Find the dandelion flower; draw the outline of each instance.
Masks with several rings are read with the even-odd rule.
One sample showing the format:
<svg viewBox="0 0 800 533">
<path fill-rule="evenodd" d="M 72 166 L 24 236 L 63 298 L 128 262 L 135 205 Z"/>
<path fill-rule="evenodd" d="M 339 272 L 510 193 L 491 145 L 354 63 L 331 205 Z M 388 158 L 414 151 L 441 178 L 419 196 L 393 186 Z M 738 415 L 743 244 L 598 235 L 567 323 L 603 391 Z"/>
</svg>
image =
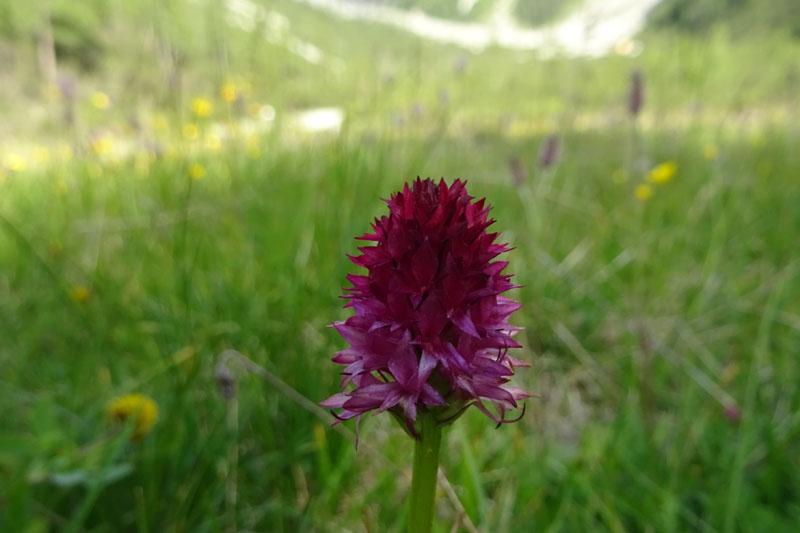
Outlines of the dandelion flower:
<svg viewBox="0 0 800 533">
<path fill-rule="evenodd" d="M 195 163 L 190 166 L 188 172 L 190 177 L 198 180 L 204 178 L 206 174 L 206 170 L 203 165 L 199 164 L 200 163 Z"/>
<path fill-rule="evenodd" d="M 220 89 L 220 95 L 223 101 L 230 103 L 234 102 L 237 97 L 237 90 L 235 85 L 231 82 L 225 82 Z"/>
<path fill-rule="evenodd" d="M 94 153 L 100 156 L 104 156 L 108 155 L 112 153 L 114 149 L 114 142 L 112 138 L 107 136 L 101 136 L 92 141 L 91 147 Z"/>
<path fill-rule="evenodd" d="M 143 177 L 147 176 L 150 170 L 151 165 L 156 157 L 150 152 L 141 152 L 137 153 L 134 159 L 134 167 L 138 175 Z"/>
<path fill-rule="evenodd" d="M 196 125 L 192 123 L 188 123 L 183 126 L 182 131 L 184 137 L 188 140 L 192 141 L 196 140 L 199 136 L 199 129 Z"/>
<path fill-rule="evenodd" d="M 89 289 L 85 286 L 81 285 L 77 285 L 72 288 L 70 292 L 70 295 L 73 301 L 80 304 L 84 304 L 88 302 L 91 296 Z"/>
<path fill-rule="evenodd" d="M 4 156 L 3 161 L 3 165 L 9 170 L 13 172 L 24 172 L 27 168 L 27 162 L 24 157 L 18 154 L 14 153 L 9 153 Z"/>
<path fill-rule="evenodd" d="M 509 349 L 521 347 L 512 337 L 519 328 L 509 325 L 508 318 L 521 305 L 501 294 L 516 287 L 502 271 L 509 263 L 493 259 L 511 248 L 495 242 L 499 234 L 486 232 L 494 220 L 487 218 L 490 208 L 483 199 L 474 203 L 461 180 L 448 184 L 418 179 L 388 199 L 389 213 L 374 221 L 372 232 L 358 238 L 375 244 L 358 248 L 361 254 L 350 258 L 354 263 L 367 269 L 367 275 L 348 275 L 347 306 L 355 315 L 333 325 L 350 346 L 336 354 L 333 361 L 344 366 L 341 391 L 320 404 L 339 411 L 338 420 L 357 418 L 370 411 L 389 411 L 413 437 L 419 435 L 418 416 L 441 425 L 450 423 L 473 405 L 499 424 L 519 420 L 506 418 L 506 411 L 530 395 L 519 388 L 506 385 L 517 366 L 529 366 L 507 354 Z"/>
<path fill-rule="evenodd" d="M 193 100 L 192 105 L 192 110 L 194 114 L 198 117 L 203 118 L 210 116 L 213 110 L 213 105 L 207 98 L 198 97 Z"/>
<path fill-rule="evenodd" d="M 650 183 L 659 184 L 665 183 L 671 180 L 675 175 L 677 167 L 676 163 L 672 161 L 668 161 L 660 164 L 653 168 L 648 174 L 647 178 Z"/>
<path fill-rule="evenodd" d="M 96 108 L 102 110 L 107 110 L 110 106 L 110 99 L 106 93 L 97 91 L 91 95 L 90 100 L 92 105 Z"/>
<path fill-rule="evenodd" d="M 33 150 L 33 157 L 37 164 L 42 165 L 46 165 L 50 160 L 50 151 L 46 147 L 40 146 L 36 146 Z"/>
<path fill-rule="evenodd" d="M 222 144 L 221 138 L 217 135 L 212 134 L 206 138 L 205 143 L 206 149 L 212 152 L 218 152 L 221 150 Z"/>
<path fill-rule="evenodd" d="M 643 201 L 648 200 L 653 194 L 653 189 L 650 185 L 646 184 L 639 184 L 634 191 L 635 196 L 639 199 Z"/>
<path fill-rule="evenodd" d="M 256 137 L 252 136 L 246 139 L 246 153 L 249 158 L 253 159 L 257 159 L 260 157 L 261 153 L 258 140 Z"/>
<path fill-rule="evenodd" d="M 158 406 L 152 398 L 139 394 L 128 394 L 117 398 L 109 403 L 107 410 L 108 416 L 112 421 L 123 422 L 134 420 L 134 430 L 132 436 L 132 440 L 139 440 L 148 434 L 156 423 L 158 416 Z"/>
</svg>

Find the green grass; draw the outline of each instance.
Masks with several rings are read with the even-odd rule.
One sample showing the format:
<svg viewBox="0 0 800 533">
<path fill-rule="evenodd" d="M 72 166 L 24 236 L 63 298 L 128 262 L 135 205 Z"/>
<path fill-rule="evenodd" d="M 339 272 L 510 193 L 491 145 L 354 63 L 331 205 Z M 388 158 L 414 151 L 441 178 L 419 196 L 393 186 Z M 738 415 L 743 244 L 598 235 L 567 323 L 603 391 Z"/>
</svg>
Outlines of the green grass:
<svg viewBox="0 0 800 533">
<path fill-rule="evenodd" d="M 91 178 L 80 161 L 46 174 L 4 181 L 1 303 L 4 430 L 0 436 L 0 467 L 6 524 L 67 522 L 111 464 L 131 471 L 101 488 L 85 522 L 93 529 L 216 530 L 236 521 L 238 528 L 283 531 L 353 528 L 363 520 L 382 530 L 403 530 L 398 505 L 408 490 L 409 447 L 402 432 L 384 420 L 364 423 L 361 438 L 387 459 L 381 461 L 330 430 L 319 432 L 320 419 L 254 376 L 239 375 L 238 412 L 218 394 L 213 376 L 218 354 L 229 347 L 241 351 L 314 402 L 334 391 L 337 369 L 327 360 L 342 342 L 325 324 L 345 315 L 337 298 L 357 236 L 382 209 L 379 198 L 400 187 L 411 160 L 420 173 L 469 178 L 472 193 L 491 199 L 499 230 L 518 248 L 509 254 L 523 307 L 514 321 L 525 327 L 523 356 L 534 368 L 519 372 L 519 381 L 537 394 L 521 423 L 496 430 L 479 413 L 472 413 L 447 434 L 444 467 L 473 522 L 483 531 L 517 531 L 531 526 L 569 530 L 601 529 L 722 530 L 730 520 L 741 530 L 788 530 L 799 520 L 797 456 L 791 450 L 798 436 L 798 261 L 790 228 L 800 227 L 800 192 L 793 179 L 800 166 L 787 131 L 773 131 L 757 149 L 737 138 L 721 140 L 715 160 L 705 159 L 692 136 L 647 136 L 645 144 L 654 158 L 676 160 L 679 174 L 644 203 L 632 196 L 632 183 L 615 184 L 610 177 L 626 160 L 616 144 L 623 132 L 566 135 L 567 153 L 554 174 L 533 176 L 522 198 L 506 177 L 506 153 L 533 154 L 540 140 L 488 138 L 469 150 L 459 139 L 444 139 L 422 160 L 422 143 L 409 141 L 364 147 L 346 140 L 305 150 L 271 144 L 258 161 L 236 153 L 208 160 L 206 179 L 191 181 L 183 161 L 158 161 L 145 177 L 124 164 Z M 102 414 L 105 403 L 119 393 L 149 393 L 159 402 L 161 417 L 152 435 L 119 451 Z M 92 299 L 81 305 L 69 299 L 70 287 L 89 286 Z M 740 406 L 742 418 L 736 423 L 723 416 L 728 398 Z M 78 472 L 86 482 L 61 487 L 60 475 Z M 441 497 L 443 524 L 454 519 L 451 505 Z M 225 492 L 235 482 L 235 501 Z M 63 178 L 66 192 L 52 184 Z"/>
<path fill-rule="evenodd" d="M 331 32 L 328 17 L 279 1 L 300 36 L 347 60 L 341 73 L 303 64 L 268 44 L 270 74 L 292 73 L 257 96 L 281 109 L 343 104 L 349 118 L 339 138 L 290 135 L 280 124 L 259 139 L 258 157 L 238 138 L 214 154 L 176 144 L 160 158 L 109 159 L 87 154 L 18 172 L 0 170 L 0 531 L 404 531 L 412 444 L 387 417 L 367 418 L 361 426 L 362 447 L 355 452 L 351 432 L 328 428 L 331 417 L 308 406 L 336 392 L 339 368 L 328 360 L 344 343 L 327 324 L 347 316 L 338 297 L 352 266 L 345 256 L 385 206 L 381 201 L 415 175 L 469 179 L 470 194 L 489 197 L 498 231 L 517 248 L 508 254 L 523 307 L 514 316 L 530 369 L 520 369 L 515 381 L 534 393 L 523 421 L 497 429 L 479 412 L 470 412 L 445 434 L 442 465 L 456 497 L 438 494 L 438 531 L 450 531 L 463 509 L 479 531 L 794 531 L 800 520 L 800 387 L 800 265 L 794 232 L 800 227 L 800 169 L 791 60 L 797 45 L 777 38 L 736 42 L 721 31 L 702 43 L 668 34 L 650 34 L 640 58 L 538 61 L 533 55 L 492 49 L 474 57 L 461 76 L 451 70 L 459 50 L 403 38 L 395 49 L 380 38 L 392 31 L 349 21 Z M 129 391 L 148 394 L 159 404 L 159 420 L 151 434 L 135 444 L 105 419 L 106 404 Z M 266 379 L 231 361 L 237 387 L 235 399 L 225 401 L 215 379 L 222 351 L 235 349 L 266 369 Z M 634 65 L 644 69 L 648 96 L 636 137 L 622 108 L 628 73 Z M 214 94 L 223 69 L 198 51 L 184 73 L 200 84 L 180 95 Z M 120 47 L 92 77 L 100 87 L 120 87 L 115 101 L 128 95 L 119 75 L 130 56 Z M 633 194 L 650 166 L 674 160 L 678 173 L 643 202 Z M 541 172 L 534 161 L 544 135 L 558 130 L 564 151 L 556 168 Z M 81 119 L 121 130 L 130 103 Z M 232 74 L 248 73 L 242 59 L 248 36 L 231 33 Z M 16 142 L 67 139 L 86 145 L 86 131 L 70 138 L 55 119 L 41 136 Z M 507 162 L 516 155 L 529 175 L 522 188 L 512 186 Z M 188 118 L 185 104 L 169 113 L 172 128 Z M 207 170 L 204 179 L 190 179 L 188 168 L 198 162 Z M 76 301 L 71 292 L 81 285 L 90 291 L 88 301 Z M 426 108 L 415 122 L 408 111 L 417 100 Z M 351 33 L 376 45 L 370 48 L 340 37 Z M 451 93 L 447 107 L 436 101 L 442 87 Z M 396 111 L 408 119 L 402 127 L 389 120 Z M 28 116 L 18 109 L 9 120 L 22 124 Z M 154 70 L 142 67 L 141 80 L 155 79 Z M 17 101 L 45 103 L 28 93 Z M 30 81 L 19 71 L 13 83 Z M 735 405 L 741 417 L 725 416 Z"/>
</svg>

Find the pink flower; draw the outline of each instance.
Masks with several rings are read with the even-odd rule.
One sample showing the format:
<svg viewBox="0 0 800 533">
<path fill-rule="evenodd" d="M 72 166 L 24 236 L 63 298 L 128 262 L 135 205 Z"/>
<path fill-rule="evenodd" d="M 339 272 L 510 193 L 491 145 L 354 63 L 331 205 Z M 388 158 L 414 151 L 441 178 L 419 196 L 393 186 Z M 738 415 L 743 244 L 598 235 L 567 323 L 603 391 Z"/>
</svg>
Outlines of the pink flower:
<svg viewBox="0 0 800 533">
<path fill-rule="evenodd" d="M 347 275 L 352 286 L 344 290 L 355 315 L 333 325 L 350 346 L 336 354 L 333 361 L 344 366 L 341 391 L 320 404 L 341 411 L 335 415 L 340 421 L 355 418 L 369 411 L 392 413 L 412 436 L 416 436 L 415 422 L 421 410 L 433 412 L 441 425 L 452 422 L 473 404 L 499 424 L 519 420 L 505 418 L 506 410 L 518 407 L 518 401 L 531 395 L 507 384 L 516 367 L 528 365 L 508 355 L 508 349 L 521 347 L 512 337 L 519 328 L 509 325 L 508 318 L 521 305 L 501 294 L 516 287 L 503 272 L 508 262 L 493 260 L 510 247 L 495 242 L 499 234 L 485 231 L 495 221 L 487 218 L 490 207 L 468 195 L 463 181 L 457 180 L 451 185 L 418 179 L 387 200 L 390 212 L 372 223 L 373 231 L 359 238 L 375 244 L 358 248 L 361 254 L 349 259 L 368 270 L 366 275 Z M 486 401 L 494 405 L 496 413 L 487 408 Z"/>
</svg>

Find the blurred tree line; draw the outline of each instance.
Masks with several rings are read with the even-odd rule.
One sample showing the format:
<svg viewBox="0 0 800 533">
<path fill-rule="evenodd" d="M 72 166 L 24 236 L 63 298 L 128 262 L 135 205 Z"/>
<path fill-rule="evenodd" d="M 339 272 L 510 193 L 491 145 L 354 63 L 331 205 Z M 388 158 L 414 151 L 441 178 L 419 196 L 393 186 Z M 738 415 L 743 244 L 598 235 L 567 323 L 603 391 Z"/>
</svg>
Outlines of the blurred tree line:
<svg viewBox="0 0 800 533">
<path fill-rule="evenodd" d="M 721 24 L 728 25 L 733 32 L 740 34 L 784 31 L 796 38 L 800 38 L 800 0 L 663 0 L 654 9 L 649 18 L 649 26 L 654 27 L 669 27 L 688 32 L 701 32 Z"/>
<path fill-rule="evenodd" d="M 225 69 L 228 54 L 225 50 L 223 0 L 209 0 L 202 2 L 180 0 L 0 0 L 0 66 L 6 73 L 28 71 L 28 65 L 36 64 L 42 80 L 53 84 L 64 71 L 80 77 L 115 68 L 131 83 L 155 83 L 164 88 L 167 94 L 177 94 L 177 88 L 181 83 L 182 68 L 188 63 L 204 63 L 217 70 Z M 147 80 L 144 71 L 157 73 L 154 80 Z M 133 62 L 122 64 L 122 57 L 133 58 Z M 214 72 L 212 76 L 222 79 L 222 73 Z"/>
<path fill-rule="evenodd" d="M 31 46 L 35 47 L 42 74 L 51 81 L 56 77 L 56 57 L 73 59 L 82 69 L 91 69 L 95 67 L 103 49 L 103 43 L 98 30 L 102 26 L 101 22 L 106 14 L 108 4 L 108 0 L 86 0 L 79 2 L 18 1 L 8 0 L 1 0 L 0 5 L 0 36 L 5 41 L 14 43 L 17 48 Z"/>
<path fill-rule="evenodd" d="M 229 58 L 221 26 L 224 0 L 207 0 L 203 3 L 183 0 L 0 0 L 0 67 L 7 72 L 16 64 L 31 64 L 34 56 L 43 78 L 51 82 L 56 79 L 58 66 L 63 64 L 76 71 L 91 72 L 100 69 L 102 62 L 110 59 L 124 46 L 136 48 L 138 54 L 156 58 L 166 85 L 178 85 L 181 65 L 200 59 L 206 64 L 210 58 L 224 70 Z M 652 12 L 649 21 L 650 27 L 661 28 L 667 27 L 689 32 L 701 32 L 718 25 L 725 25 L 735 34 L 742 34 L 780 31 L 800 39 L 800 0 L 663 0 Z M 491 12 L 498 0 L 361 0 L 405 8 L 418 8 L 438 16 L 479 19 Z M 517 18 L 525 25 L 542 24 L 559 17 L 578 6 L 582 0 L 516 0 L 515 11 Z"/>
</svg>

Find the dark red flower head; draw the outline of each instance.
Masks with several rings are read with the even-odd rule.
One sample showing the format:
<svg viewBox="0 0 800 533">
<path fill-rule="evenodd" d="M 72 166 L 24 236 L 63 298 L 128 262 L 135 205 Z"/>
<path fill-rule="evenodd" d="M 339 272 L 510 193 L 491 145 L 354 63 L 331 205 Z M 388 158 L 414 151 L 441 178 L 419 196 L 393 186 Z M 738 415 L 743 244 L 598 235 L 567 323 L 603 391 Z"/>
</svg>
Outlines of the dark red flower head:
<svg viewBox="0 0 800 533">
<path fill-rule="evenodd" d="M 487 219 L 490 207 L 468 195 L 463 181 L 457 180 L 451 185 L 417 178 L 412 187 L 407 184 L 387 201 L 390 213 L 374 221 L 372 232 L 358 238 L 375 244 L 358 248 L 361 254 L 349 259 L 367 269 L 367 275 L 347 275 L 353 287 L 345 288 L 354 316 L 333 325 L 351 346 L 337 353 L 332 361 L 345 366 L 341 386 L 343 390 L 320 404 L 341 411 L 336 417 L 343 421 L 373 410 L 391 412 L 413 436 L 417 435 L 414 424 L 420 410 L 432 411 L 441 423 L 450 423 L 472 404 L 498 423 L 517 421 L 505 418 L 506 409 L 518 407 L 518 400 L 531 396 L 521 389 L 506 385 L 516 366 L 529 366 L 507 354 L 509 348 L 521 347 L 511 336 L 519 329 L 508 324 L 508 317 L 520 307 L 518 303 L 500 295 L 515 286 L 503 271 L 508 262 L 493 260 L 510 247 L 495 242 L 499 234 L 486 232 L 494 220 Z M 491 412 L 484 402 L 494 403 L 497 413 Z"/>
</svg>

